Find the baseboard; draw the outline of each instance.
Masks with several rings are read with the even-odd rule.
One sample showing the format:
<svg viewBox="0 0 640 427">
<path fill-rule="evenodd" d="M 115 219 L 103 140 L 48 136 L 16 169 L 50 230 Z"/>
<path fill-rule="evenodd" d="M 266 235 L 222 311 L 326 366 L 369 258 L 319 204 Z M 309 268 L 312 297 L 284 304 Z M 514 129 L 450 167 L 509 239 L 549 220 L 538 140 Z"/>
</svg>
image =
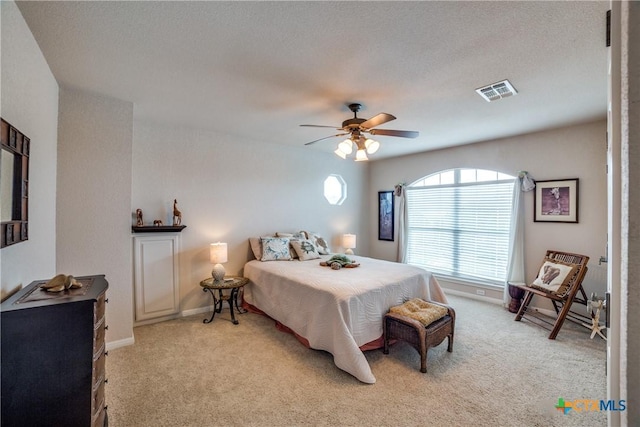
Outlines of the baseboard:
<svg viewBox="0 0 640 427">
<path fill-rule="evenodd" d="M 211 313 L 214 308 L 211 304 L 211 306 L 207 306 L 193 309 L 185 310 L 184 310 L 180 313 L 181 317 L 186 317 L 199 314 L 206 313 Z"/>
<path fill-rule="evenodd" d="M 119 340 L 107 342 L 106 345 L 106 349 L 107 351 L 126 346 L 132 345 L 136 342 L 134 336 L 132 336 L 127 338 Z"/>
<path fill-rule="evenodd" d="M 490 298 L 490 297 L 473 294 L 456 290 L 446 288 L 442 287 L 445 294 L 449 294 L 463 297 L 499 305 L 503 305 L 503 301 L 500 299 Z"/>
</svg>

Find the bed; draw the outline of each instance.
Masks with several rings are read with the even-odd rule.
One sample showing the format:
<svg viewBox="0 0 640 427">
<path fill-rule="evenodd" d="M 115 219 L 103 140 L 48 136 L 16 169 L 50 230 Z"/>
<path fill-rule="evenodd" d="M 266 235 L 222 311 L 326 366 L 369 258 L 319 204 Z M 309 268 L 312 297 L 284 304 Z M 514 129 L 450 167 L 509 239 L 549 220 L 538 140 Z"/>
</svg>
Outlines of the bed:
<svg viewBox="0 0 640 427">
<path fill-rule="evenodd" d="M 250 261 L 245 265 L 244 274 L 250 281 L 244 291 L 245 303 L 272 318 L 291 331 L 311 348 L 328 351 L 333 355 L 335 365 L 365 383 L 375 383 L 375 378 L 362 351 L 382 347 L 382 318 L 390 307 L 415 297 L 447 303 L 445 295 L 434 277 L 423 269 L 409 265 L 358 256 L 349 256 L 361 266 L 336 270 L 320 265 L 320 261 L 327 260 L 331 255 L 324 255 L 319 259 L 300 261 Z"/>
</svg>

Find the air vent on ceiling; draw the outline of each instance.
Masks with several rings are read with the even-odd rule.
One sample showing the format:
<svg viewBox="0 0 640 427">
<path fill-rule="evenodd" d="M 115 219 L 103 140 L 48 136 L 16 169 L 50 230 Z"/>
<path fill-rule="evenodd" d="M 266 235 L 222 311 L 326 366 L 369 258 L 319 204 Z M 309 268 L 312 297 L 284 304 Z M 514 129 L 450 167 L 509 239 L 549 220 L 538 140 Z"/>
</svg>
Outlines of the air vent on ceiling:
<svg viewBox="0 0 640 427">
<path fill-rule="evenodd" d="M 491 102 L 517 94 L 517 92 L 508 80 L 504 80 L 481 88 L 476 89 L 476 92 L 488 102 Z"/>
</svg>

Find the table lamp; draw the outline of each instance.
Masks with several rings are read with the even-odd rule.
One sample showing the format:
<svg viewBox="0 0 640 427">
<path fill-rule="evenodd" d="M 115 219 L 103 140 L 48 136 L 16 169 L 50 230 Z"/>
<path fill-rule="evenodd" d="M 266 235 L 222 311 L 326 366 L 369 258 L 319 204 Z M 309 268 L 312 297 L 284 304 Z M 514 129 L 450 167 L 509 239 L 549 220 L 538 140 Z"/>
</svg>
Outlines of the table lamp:
<svg viewBox="0 0 640 427">
<path fill-rule="evenodd" d="M 218 243 L 210 243 L 210 262 L 215 265 L 212 270 L 212 277 L 214 283 L 219 283 L 224 281 L 225 269 L 221 264 L 227 262 L 227 243 L 216 242 Z"/>
<path fill-rule="evenodd" d="M 352 234 L 344 234 L 343 237 L 343 246 L 346 250 L 345 249 L 345 254 L 352 255 L 354 254 L 353 250 L 351 249 L 356 248 L 356 235 Z"/>
</svg>

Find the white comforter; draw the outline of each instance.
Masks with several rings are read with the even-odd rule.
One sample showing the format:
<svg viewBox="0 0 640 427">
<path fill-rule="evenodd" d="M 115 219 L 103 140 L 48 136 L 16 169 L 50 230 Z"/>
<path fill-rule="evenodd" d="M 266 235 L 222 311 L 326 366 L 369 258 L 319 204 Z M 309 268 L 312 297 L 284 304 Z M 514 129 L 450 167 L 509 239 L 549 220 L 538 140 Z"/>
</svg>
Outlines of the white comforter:
<svg viewBox="0 0 640 427">
<path fill-rule="evenodd" d="M 398 263 L 351 255 L 361 265 L 355 268 L 335 270 L 318 265 L 321 260 L 297 261 L 274 261 L 264 262 L 253 260 L 245 265 L 244 276 L 251 280 L 245 288 L 244 297 L 246 301 L 308 340 L 310 346 L 315 349 L 325 350 L 333 354 L 335 365 L 366 383 L 375 383 L 375 378 L 363 353 L 358 347 L 382 337 L 382 317 L 392 306 L 401 304 L 408 299 L 417 297 L 447 303 L 446 298 L 435 278 L 428 272 L 420 268 Z"/>
</svg>

